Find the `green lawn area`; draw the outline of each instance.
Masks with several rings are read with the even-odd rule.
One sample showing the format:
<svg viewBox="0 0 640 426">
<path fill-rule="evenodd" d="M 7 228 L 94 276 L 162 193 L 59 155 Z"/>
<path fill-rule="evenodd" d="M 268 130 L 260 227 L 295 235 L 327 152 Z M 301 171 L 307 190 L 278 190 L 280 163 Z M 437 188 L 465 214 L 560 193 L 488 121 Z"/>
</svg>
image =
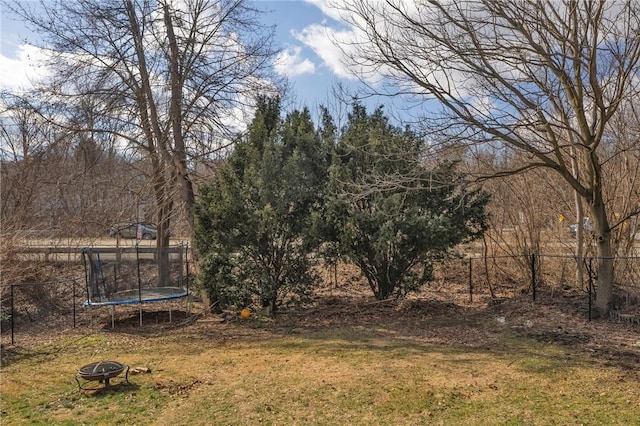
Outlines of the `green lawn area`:
<svg viewBox="0 0 640 426">
<path fill-rule="evenodd" d="M 638 371 L 595 358 L 569 346 L 555 345 L 520 336 L 506 330 L 497 333 L 495 343 L 486 347 L 467 347 L 462 344 L 438 344 L 378 326 L 333 327 L 270 333 L 269 325 L 250 327 L 248 322 L 196 325 L 160 333 L 137 334 L 116 331 L 60 336 L 47 342 L 4 350 L 1 380 L 1 425 L 43 424 L 232 425 L 264 424 L 269 425 L 439 425 L 640 425 L 640 387 Z M 78 369 L 87 363 L 110 358 L 133 367 L 148 367 L 151 372 L 129 376 L 129 384 L 113 379 L 111 391 L 80 392 L 74 378 Z"/>
</svg>

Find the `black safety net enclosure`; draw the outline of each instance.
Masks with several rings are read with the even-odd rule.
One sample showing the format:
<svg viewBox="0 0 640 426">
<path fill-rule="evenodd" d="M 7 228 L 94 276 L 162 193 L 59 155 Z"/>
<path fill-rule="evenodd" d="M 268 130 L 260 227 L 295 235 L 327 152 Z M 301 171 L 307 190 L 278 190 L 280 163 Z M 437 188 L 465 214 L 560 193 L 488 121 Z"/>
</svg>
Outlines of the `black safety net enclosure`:
<svg viewBox="0 0 640 426">
<path fill-rule="evenodd" d="M 189 293 L 187 253 L 189 248 L 185 245 L 164 248 L 148 247 L 141 247 L 137 245 L 133 247 L 103 248 L 82 248 L 82 256 L 85 268 L 86 284 L 86 306 L 100 306 L 157 302 L 186 297 Z"/>
</svg>

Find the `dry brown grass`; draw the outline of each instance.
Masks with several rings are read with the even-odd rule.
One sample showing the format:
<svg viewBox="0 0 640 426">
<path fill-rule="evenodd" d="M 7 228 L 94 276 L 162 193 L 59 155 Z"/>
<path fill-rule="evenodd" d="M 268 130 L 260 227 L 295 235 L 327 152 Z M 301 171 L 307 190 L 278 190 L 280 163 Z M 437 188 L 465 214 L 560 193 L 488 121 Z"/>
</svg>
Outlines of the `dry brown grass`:
<svg viewBox="0 0 640 426">
<path fill-rule="evenodd" d="M 1 384 L 2 424 L 46 423 L 57 424 L 297 424 L 390 424 L 632 424 L 640 418 L 640 335 L 634 326 L 609 322 L 586 322 L 578 297 L 541 295 L 535 304 L 526 295 L 491 307 L 483 299 L 469 303 L 464 290 L 430 289 L 412 300 L 375 302 L 363 287 L 325 287 L 312 308 L 279 314 L 275 319 L 253 317 L 243 321 L 233 312 L 223 320 L 216 316 L 191 316 L 184 311 L 174 312 L 174 323 L 167 323 L 167 312 L 146 310 L 143 328 L 138 325 L 137 307 L 119 309 L 115 330 L 110 328 L 110 311 L 98 310 L 96 326 L 31 336 L 17 347 L 4 347 Z M 130 377 L 130 384 L 115 384 L 111 392 L 80 393 L 73 377 L 79 366 L 101 359 L 113 359 L 133 366 L 149 367 L 150 373 Z"/>
<path fill-rule="evenodd" d="M 198 305 L 187 311 L 183 303 L 145 305 L 143 327 L 139 325 L 138 306 L 116 307 L 116 324 L 112 330 L 110 308 L 80 311 L 79 328 L 53 320 L 21 324 L 17 346 L 10 346 L 6 329 L 2 335 L 2 374 L 0 378 L 0 422 L 4 424 L 200 424 L 204 425 L 285 424 L 353 425 L 476 424 L 637 424 L 640 420 L 640 330 L 634 325 L 609 321 L 587 322 L 584 295 L 577 291 L 541 291 L 534 303 L 526 293 L 494 306 L 486 296 L 477 295 L 470 301 L 464 279 L 436 281 L 419 295 L 403 301 L 375 301 L 355 269 L 341 267 L 338 282 L 320 289 L 313 305 L 297 311 L 282 312 L 274 319 L 254 316 L 244 321 L 233 311 L 223 317 L 201 314 Z M 129 384 L 115 381 L 111 391 L 80 392 L 73 376 L 82 365 L 109 358 L 134 367 L 148 367 L 151 373 L 131 376 Z M 173 322 L 169 322 L 168 306 L 172 306 Z"/>
</svg>

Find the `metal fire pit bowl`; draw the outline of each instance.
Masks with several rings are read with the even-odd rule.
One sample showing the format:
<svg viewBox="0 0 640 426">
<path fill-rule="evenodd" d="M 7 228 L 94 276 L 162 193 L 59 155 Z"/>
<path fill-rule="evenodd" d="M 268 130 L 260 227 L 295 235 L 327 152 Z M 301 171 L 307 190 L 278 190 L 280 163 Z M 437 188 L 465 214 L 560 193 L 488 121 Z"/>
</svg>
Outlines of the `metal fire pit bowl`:
<svg viewBox="0 0 640 426">
<path fill-rule="evenodd" d="M 100 383 L 104 383 L 104 388 L 109 390 L 110 384 L 110 379 L 117 377 L 126 369 L 126 374 L 124 379 L 128 384 L 128 379 L 129 367 L 116 361 L 98 361 L 81 367 L 76 375 L 76 381 L 81 390 L 92 390 L 97 388 L 87 388 L 83 386 L 88 382 L 97 381 Z M 79 378 L 83 379 L 85 382 L 81 384 Z"/>
</svg>

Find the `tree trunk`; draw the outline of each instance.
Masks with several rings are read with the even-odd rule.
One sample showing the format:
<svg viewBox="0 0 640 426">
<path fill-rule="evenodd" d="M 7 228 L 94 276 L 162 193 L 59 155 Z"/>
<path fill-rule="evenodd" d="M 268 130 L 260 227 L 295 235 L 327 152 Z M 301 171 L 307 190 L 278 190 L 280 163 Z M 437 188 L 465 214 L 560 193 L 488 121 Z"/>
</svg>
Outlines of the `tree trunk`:
<svg viewBox="0 0 640 426">
<path fill-rule="evenodd" d="M 173 22 L 170 10 L 168 5 L 164 4 L 163 8 L 164 12 L 164 19 L 169 47 L 169 60 L 171 91 L 171 103 L 170 107 L 171 125 L 174 144 L 174 166 L 180 182 L 182 198 L 190 233 L 193 234 L 194 226 L 193 207 L 195 203 L 195 199 L 193 185 L 188 174 L 187 165 L 187 155 L 182 126 L 183 115 L 182 106 L 184 77 L 181 75 L 179 66 L 180 58 L 178 46 L 173 26 Z"/>
<path fill-rule="evenodd" d="M 576 249 L 575 253 L 576 257 L 576 281 L 581 288 L 583 288 L 584 281 L 583 272 L 584 244 L 584 237 L 585 233 L 584 224 L 584 211 L 581 198 L 578 193 L 574 191 L 575 199 L 576 213 Z"/>
<path fill-rule="evenodd" d="M 600 197 L 590 206 L 593 219 L 593 233 L 596 241 L 597 255 L 598 256 L 597 263 L 598 267 L 597 272 L 597 285 L 595 305 L 591 316 L 595 318 L 606 316 L 610 312 L 612 305 L 612 301 L 614 278 L 614 260 L 612 255 L 611 236 L 605 206 Z"/>
</svg>

